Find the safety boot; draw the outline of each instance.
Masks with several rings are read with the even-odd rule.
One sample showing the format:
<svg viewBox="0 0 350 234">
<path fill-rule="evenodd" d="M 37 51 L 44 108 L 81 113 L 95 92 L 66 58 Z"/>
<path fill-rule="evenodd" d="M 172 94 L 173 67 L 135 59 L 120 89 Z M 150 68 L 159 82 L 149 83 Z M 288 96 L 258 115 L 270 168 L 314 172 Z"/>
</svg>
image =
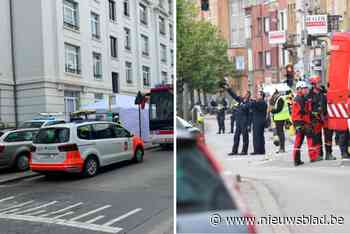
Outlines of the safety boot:
<svg viewBox="0 0 350 234">
<path fill-rule="evenodd" d="M 336 160 L 336 158 L 331 154 L 333 153 L 326 152 L 326 155 L 325 160 Z"/>
</svg>

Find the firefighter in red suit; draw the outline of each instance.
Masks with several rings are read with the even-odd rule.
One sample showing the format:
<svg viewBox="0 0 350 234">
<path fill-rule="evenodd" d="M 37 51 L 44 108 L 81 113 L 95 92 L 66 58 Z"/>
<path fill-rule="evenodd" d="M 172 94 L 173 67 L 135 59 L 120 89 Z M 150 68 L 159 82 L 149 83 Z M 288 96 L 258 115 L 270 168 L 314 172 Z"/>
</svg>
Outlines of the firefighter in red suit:
<svg viewBox="0 0 350 234">
<path fill-rule="evenodd" d="M 336 160 L 336 159 L 332 154 L 332 141 L 334 133 L 334 132 L 332 129 L 328 128 L 328 121 L 329 119 L 327 107 L 327 91 L 325 87 L 321 88 L 321 89 L 324 96 L 322 105 L 325 111 L 324 113 L 323 124 L 323 130 L 325 147 L 326 157 L 325 155 L 325 160 Z"/>
<path fill-rule="evenodd" d="M 296 130 L 295 140 L 293 150 L 293 157 L 295 166 L 301 165 L 305 162 L 301 161 L 301 155 L 300 150 L 306 135 L 310 161 L 312 162 L 316 161 L 320 153 L 318 148 L 313 147 L 313 131 L 311 121 L 311 115 L 310 115 L 312 104 L 310 99 L 308 99 L 308 87 L 305 81 L 299 81 L 296 86 L 297 90 L 297 94 L 293 101 L 292 108 L 292 119 L 294 126 Z"/>
<path fill-rule="evenodd" d="M 313 76 L 309 78 L 310 83 L 312 87 L 309 93 L 308 97 L 311 101 L 311 121 L 313 132 L 313 147 L 318 149 L 316 150 L 320 152 L 320 153 L 318 157 L 317 156 L 317 161 L 323 160 L 322 134 L 322 129 L 325 122 L 326 117 L 327 113 L 326 101 L 326 97 L 321 89 L 321 80 L 319 76 Z"/>
</svg>

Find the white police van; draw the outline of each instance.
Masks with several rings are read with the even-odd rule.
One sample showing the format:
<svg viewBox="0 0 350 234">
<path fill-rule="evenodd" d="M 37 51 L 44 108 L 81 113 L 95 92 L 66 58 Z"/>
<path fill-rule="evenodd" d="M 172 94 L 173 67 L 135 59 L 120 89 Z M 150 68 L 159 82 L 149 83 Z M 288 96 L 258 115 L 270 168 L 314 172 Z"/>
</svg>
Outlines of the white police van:
<svg viewBox="0 0 350 234">
<path fill-rule="evenodd" d="M 33 118 L 32 120 L 23 122 L 18 128 L 20 129 L 31 128 L 39 128 L 47 126 L 50 126 L 58 124 L 66 123 L 66 122 L 62 116 L 63 116 L 63 113 L 40 113 L 38 117 Z"/>
</svg>

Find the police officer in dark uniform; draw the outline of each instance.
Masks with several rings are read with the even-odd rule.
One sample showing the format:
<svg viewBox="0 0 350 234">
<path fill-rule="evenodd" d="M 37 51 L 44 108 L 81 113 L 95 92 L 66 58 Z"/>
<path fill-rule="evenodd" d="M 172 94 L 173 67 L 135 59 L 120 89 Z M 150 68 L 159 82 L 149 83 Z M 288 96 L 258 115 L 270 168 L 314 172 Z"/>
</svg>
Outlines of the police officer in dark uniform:
<svg viewBox="0 0 350 234">
<path fill-rule="evenodd" d="M 238 154 L 238 150 L 240 138 L 241 134 L 243 137 L 243 147 L 241 152 L 240 155 L 247 155 L 248 153 L 249 139 L 248 129 L 250 125 L 250 119 L 251 121 L 250 112 L 251 103 L 250 100 L 250 94 L 249 90 L 243 97 L 236 95 L 236 94 L 232 89 L 227 87 L 227 85 L 226 84 L 226 89 L 230 96 L 238 102 L 238 105 L 236 109 L 236 128 L 234 136 L 234 142 L 233 146 L 232 151 L 233 152 L 229 153 L 230 156 Z"/>
<path fill-rule="evenodd" d="M 218 109 L 217 113 L 217 117 L 218 125 L 219 129 L 217 134 L 224 134 L 225 132 L 225 112 L 227 108 L 227 101 L 224 94 L 224 89 L 222 88 L 220 88 L 218 97 L 216 99 L 217 109 Z"/>
<path fill-rule="evenodd" d="M 268 106 L 266 101 L 265 100 L 265 96 L 264 92 L 260 91 L 259 90 L 256 100 L 252 100 L 251 103 L 252 116 L 253 134 L 253 140 L 254 152 L 251 153 L 251 155 L 264 154 L 265 154 L 265 142 L 264 131 L 266 123 L 267 109 Z"/>
<path fill-rule="evenodd" d="M 234 101 L 232 102 L 231 109 L 231 114 L 230 118 L 231 124 L 231 134 L 235 133 L 234 132 L 234 127 L 235 123 L 236 113 L 237 104 L 235 103 L 232 103 L 235 102 L 236 101 Z"/>
</svg>

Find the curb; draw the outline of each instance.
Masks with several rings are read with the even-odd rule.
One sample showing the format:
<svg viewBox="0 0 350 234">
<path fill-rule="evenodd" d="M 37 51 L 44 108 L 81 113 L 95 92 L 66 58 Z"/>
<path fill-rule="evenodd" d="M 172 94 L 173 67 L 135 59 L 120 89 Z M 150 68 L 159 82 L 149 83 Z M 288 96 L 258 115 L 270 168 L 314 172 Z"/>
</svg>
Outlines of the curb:
<svg viewBox="0 0 350 234">
<path fill-rule="evenodd" d="M 32 172 L 32 173 L 24 175 L 15 175 L 11 177 L 3 179 L 0 178 L 0 185 L 2 185 L 8 183 L 14 182 L 25 179 L 35 177 L 41 176 L 41 174 Z"/>
<path fill-rule="evenodd" d="M 266 215 L 272 214 L 275 216 L 279 217 L 283 217 L 284 216 L 280 206 L 278 202 L 268 187 L 264 182 L 257 179 L 252 178 L 248 177 L 242 177 L 242 182 L 240 183 L 245 183 L 249 185 L 252 189 L 254 189 L 258 199 L 258 202 L 260 205 L 264 214 L 262 214 L 268 216 Z M 283 224 L 285 225 L 267 225 L 265 228 L 271 229 L 269 231 L 269 232 L 281 234 L 282 233 L 288 234 L 292 232 L 291 228 L 289 225 Z M 256 229 L 264 228 L 264 227 L 264 225 L 256 225 Z M 261 229 L 260 231 L 264 232 L 267 230 L 263 231 Z M 241 192 L 243 196 L 243 192 Z"/>
</svg>

